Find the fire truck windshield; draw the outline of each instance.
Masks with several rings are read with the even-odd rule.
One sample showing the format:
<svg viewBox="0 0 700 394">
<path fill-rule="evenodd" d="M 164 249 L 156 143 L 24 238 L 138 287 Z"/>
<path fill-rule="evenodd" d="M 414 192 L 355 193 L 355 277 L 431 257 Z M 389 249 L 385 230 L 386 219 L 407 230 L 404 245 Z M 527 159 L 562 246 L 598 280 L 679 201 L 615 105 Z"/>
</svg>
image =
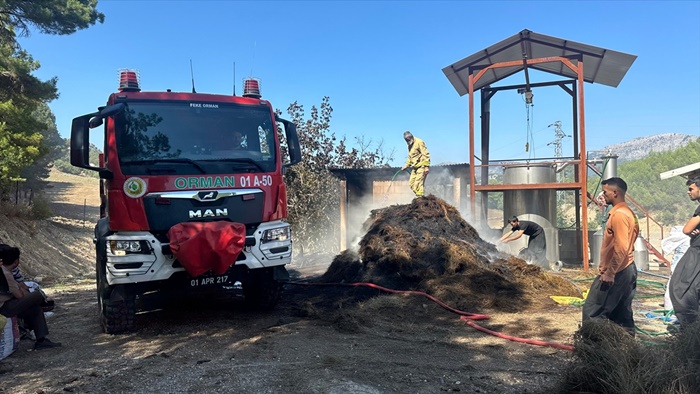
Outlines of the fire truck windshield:
<svg viewBox="0 0 700 394">
<path fill-rule="evenodd" d="M 198 173 L 271 172 L 275 170 L 275 126 L 269 107 L 262 105 L 243 105 L 228 103 L 170 101 L 144 102 L 128 102 L 126 110 L 115 116 L 114 128 L 116 139 L 116 148 L 123 174 L 150 174 L 156 164 L 162 170 L 178 174 Z"/>
</svg>

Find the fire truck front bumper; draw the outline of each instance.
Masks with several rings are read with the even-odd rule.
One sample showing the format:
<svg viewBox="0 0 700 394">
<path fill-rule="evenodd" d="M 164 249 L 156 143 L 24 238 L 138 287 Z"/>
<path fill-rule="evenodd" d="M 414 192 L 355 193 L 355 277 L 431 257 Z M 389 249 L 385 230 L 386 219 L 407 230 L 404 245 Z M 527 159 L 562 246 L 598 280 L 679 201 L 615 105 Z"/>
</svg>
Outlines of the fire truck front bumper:
<svg viewBox="0 0 700 394">
<path fill-rule="evenodd" d="M 133 232 L 118 232 L 105 237 L 107 264 L 106 271 L 107 281 L 110 285 L 169 280 L 174 273 L 186 271 L 173 255 L 170 249 L 169 243 L 161 242 L 151 233 L 139 231 Z M 262 223 L 253 234 L 246 237 L 245 247 L 236 260 L 231 262 L 232 266 L 245 266 L 251 270 L 270 267 L 283 266 L 291 262 L 292 248 L 291 230 L 288 223 L 280 221 Z"/>
</svg>

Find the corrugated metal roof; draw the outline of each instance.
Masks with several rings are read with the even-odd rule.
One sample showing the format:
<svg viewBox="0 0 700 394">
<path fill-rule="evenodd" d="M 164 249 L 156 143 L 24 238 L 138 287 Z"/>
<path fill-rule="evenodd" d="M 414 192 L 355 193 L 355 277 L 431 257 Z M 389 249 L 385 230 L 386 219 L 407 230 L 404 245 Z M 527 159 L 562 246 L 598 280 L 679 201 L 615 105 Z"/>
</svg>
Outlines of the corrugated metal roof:
<svg viewBox="0 0 700 394">
<path fill-rule="evenodd" d="M 584 68 L 584 81 L 617 87 L 635 60 L 637 56 L 536 33 L 528 30 L 523 31 L 444 68 L 443 72 L 461 97 L 468 93 L 468 75 L 495 63 L 523 60 L 524 55 L 529 59 L 543 58 L 557 56 L 565 57 L 574 56 L 582 56 Z M 488 70 L 474 85 L 475 91 L 518 72 L 524 69 L 523 65 Z M 560 62 L 549 62 L 532 65 L 528 65 L 528 69 L 534 69 L 576 79 L 576 73 Z"/>
</svg>

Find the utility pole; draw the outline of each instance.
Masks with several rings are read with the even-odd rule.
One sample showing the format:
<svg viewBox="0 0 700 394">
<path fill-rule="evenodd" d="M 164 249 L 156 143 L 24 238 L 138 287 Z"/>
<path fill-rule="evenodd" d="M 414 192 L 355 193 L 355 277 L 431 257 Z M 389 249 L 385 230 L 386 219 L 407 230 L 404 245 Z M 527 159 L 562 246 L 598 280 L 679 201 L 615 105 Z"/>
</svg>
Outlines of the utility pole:
<svg viewBox="0 0 700 394">
<path fill-rule="evenodd" d="M 554 157 L 558 159 L 562 157 L 562 139 L 566 137 L 571 137 L 571 135 L 568 135 L 563 132 L 561 126 L 561 121 L 556 121 L 547 127 L 555 126 L 555 140 L 547 144 L 549 146 L 554 144 Z"/>
<path fill-rule="evenodd" d="M 547 127 L 555 126 L 555 140 L 546 145 L 554 145 L 554 151 L 555 161 L 558 161 L 562 156 L 562 142 L 563 138 L 572 136 L 565 134 L 562 130 L 561 125 L 561 121 L 556 121 L 551 124 Z M 556 191 L 558 205 L 563 202 L 564 196 L 561 191 Z M 558 177 L 563 177 L 564 175 L 558 171 L 557 174 Z"/>
</svg>

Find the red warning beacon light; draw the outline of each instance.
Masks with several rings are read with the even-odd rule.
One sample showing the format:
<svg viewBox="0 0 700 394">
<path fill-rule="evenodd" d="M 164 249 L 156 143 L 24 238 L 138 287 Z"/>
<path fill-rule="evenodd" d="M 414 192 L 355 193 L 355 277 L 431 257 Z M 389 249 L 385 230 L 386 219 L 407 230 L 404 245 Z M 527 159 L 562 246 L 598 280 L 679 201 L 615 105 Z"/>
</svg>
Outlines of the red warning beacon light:
<svg viewBox="0 0 700 394">
<path fill-rule="evenodd" d="M 119 75 L 119 86 L 118 90 L 121 92 L 137 92 L 141 91 L 140 86 L 140 75 L 139 71 L 131 69 L 118 69 Z"/>
<path fill-rule="evenodd" d="M 259 79 L 253 78 L 252 77 L 244 80 L 244 84 L 243 97 L 261 98 L 260 87 L 260 83 Z"/>
</svg>

